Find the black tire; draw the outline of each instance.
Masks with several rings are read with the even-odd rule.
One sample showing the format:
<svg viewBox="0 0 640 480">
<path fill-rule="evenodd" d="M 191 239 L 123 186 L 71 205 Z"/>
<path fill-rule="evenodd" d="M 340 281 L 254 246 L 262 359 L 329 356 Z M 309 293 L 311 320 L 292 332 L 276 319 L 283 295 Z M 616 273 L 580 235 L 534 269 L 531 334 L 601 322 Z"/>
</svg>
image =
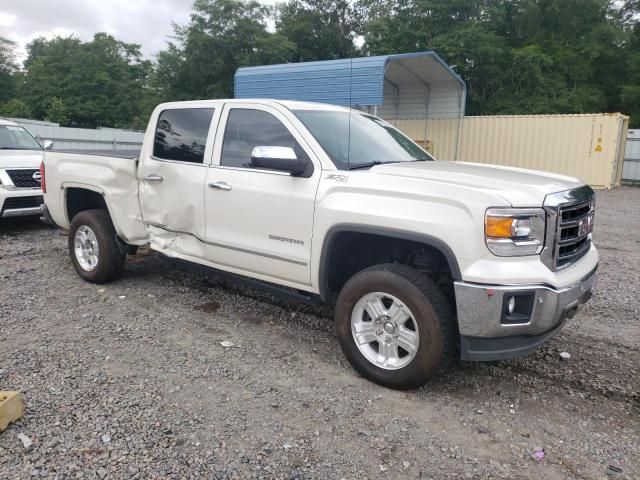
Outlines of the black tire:
<svg viewBox="0 0 640 480">
<path fill-rule="evenodd" d="M 450 304 L 443 293 L 431 279 L 411 267 L 395 264 L 381 264 L 366 269 L 353 276 L 344 286 L 338 297 L 335 313 L 336 330 L 340 344 L 344 354 L 351 364 L 361 375 L 383 386 L 403 390 L 417 388 L 423 385 L 437 373 L 445 369 L 454 358 L 456 347 L 455 321 Z M 351 318 L 356 303 L 365 295 L 374 292 L 383 292 L 394 296 L 408 307 L 417 325 L 419 344 L 414 358 L 404 367 L 392 370 L 382 368 L 369 361 L 357 346 L 352 333 Z"/>
<path fill-rule="evenodd" d="M 99 284 L 104 284 L 116 279 L 123 273 L 126 256 L 125 250 L 117 244 L 116 233 L 108 211 L 99 209 L 80 211 L 73 219 L 70 228 L 68 238 L 68 247 L 73 264 L 80 277 L 89 282 Z M 98 245 L 98 262 L 94 269 L 89 271 L 82 267 L 77 259 L 74 247 L 74 241 L 76 233 L 83 225 L 89 227 L 95 235 Z"/>
</svg>

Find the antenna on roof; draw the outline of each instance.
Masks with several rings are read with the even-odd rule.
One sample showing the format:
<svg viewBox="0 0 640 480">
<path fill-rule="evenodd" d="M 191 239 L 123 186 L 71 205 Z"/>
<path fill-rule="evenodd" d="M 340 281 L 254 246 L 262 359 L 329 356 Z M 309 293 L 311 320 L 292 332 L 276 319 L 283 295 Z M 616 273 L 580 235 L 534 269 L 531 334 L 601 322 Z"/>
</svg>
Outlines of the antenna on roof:
<svg viewBox="0 0 640 480">
<path fill-rule="evenodd" d="M 347 155 L 347 169 L 350 165 L 350 155 L 351 151 L 350 147 L 351 139 L 351 127 L 352 105 L 352 92 L 353 70 L 353 57 L 351 53 L 350 58 L 350 64 L 349 87 L 349 102 L 348 109 L 349 107 L 348 128 L 348 132 Z"/>
</svg>

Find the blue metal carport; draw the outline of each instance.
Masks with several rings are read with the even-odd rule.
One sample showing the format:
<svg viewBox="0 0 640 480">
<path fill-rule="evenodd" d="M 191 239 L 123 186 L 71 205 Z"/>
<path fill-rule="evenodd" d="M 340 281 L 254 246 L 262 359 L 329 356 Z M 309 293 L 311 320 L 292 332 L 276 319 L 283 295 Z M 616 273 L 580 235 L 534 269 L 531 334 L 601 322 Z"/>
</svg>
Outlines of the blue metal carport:
<svg viewBox="0 0 640 480">
<path fill-rule="evenodd" d="M 466 92 L 466 87 L 463 81 L 435 52 L 424 52 L 335 60 L 296 63 L 240 68 L 235 75 L 235 98 L 263 98 L 320 102 L 360 108 L 388 119 L 460 118 L 464 116 Z"/>
</svg>

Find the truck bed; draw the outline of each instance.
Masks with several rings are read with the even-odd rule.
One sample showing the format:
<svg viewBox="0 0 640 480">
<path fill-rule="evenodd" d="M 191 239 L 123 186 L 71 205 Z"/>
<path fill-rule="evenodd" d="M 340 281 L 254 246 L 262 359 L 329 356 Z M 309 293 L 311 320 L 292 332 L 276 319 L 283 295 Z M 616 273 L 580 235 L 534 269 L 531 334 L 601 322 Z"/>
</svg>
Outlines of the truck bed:
<svg viewBox="0 0 640 480">
<path fill-rule="evenodd" d="M 89 195 L 96 193 L 102 196 L 106 204 L 117 232 L 122 239 L 133 244 L 142 244 L 147 242 L 147 233 L 142 219 L 138 195 L 137 162 L 134 156 L 129 155 L 125 157 L 64 152 L 46 152 L 44 159 L 47 191 L 44 196 L 44 200 L 55 223 L 64 228 L 69 228 L 71 220 L 68 213 L 73 207 L 73 196 L 69 195 L 69 189 L 83 190 Z"/>
</svg>

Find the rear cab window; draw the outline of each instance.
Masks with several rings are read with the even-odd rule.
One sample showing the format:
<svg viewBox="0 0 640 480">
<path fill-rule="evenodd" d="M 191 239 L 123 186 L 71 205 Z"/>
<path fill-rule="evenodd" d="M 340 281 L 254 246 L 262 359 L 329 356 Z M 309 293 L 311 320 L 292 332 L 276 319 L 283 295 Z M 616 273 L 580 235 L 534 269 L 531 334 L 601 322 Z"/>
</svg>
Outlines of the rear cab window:
<svg viewBox="0 0 640 480">
<path fill-rule="evenodd" d="M 157 159 L 199 164 L 204 163 L 204 155 L 209 129 L 214 112 L 214 108 L 185 108 L 181 109 L 171 109 L 165 110 L 160 113 L 156 127 L 153 151 L 153 156 Z"/>
</svg>

